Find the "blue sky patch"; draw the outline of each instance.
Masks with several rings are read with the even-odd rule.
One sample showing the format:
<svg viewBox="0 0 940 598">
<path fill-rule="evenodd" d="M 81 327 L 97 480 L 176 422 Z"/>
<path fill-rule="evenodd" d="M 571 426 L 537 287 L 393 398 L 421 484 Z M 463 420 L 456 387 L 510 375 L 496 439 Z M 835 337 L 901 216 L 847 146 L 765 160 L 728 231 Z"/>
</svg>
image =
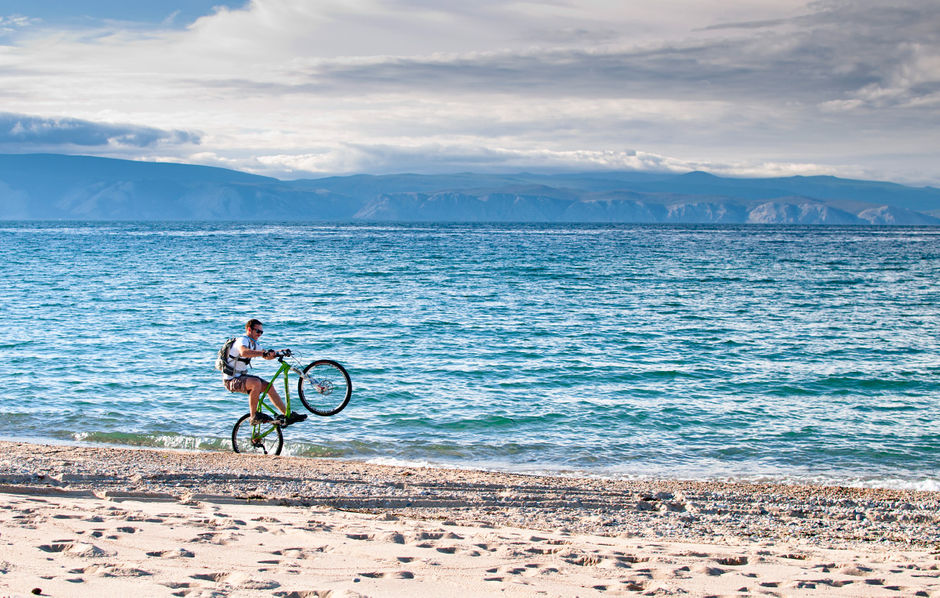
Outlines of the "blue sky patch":
<svg viewBox="0 0 940 598">
<path fill-rule="evenodd" d="M 119 21 L 150 25 L 185 27 L 200 17 L 214 13 L 215 7 L 226 6 L 233 8 L 244 6 L 247 2 L 240 0 L 232 2 L 221 0 L 194 0 L 131 2 L 124 0 L 100 0 L 77 2 L 70 0 L 4 0 L 0 6 L 0 18 L 15 15 L 41 20 L 45 24 L 78 24 L 87 25 L 95 21 Z"/>
</svg>

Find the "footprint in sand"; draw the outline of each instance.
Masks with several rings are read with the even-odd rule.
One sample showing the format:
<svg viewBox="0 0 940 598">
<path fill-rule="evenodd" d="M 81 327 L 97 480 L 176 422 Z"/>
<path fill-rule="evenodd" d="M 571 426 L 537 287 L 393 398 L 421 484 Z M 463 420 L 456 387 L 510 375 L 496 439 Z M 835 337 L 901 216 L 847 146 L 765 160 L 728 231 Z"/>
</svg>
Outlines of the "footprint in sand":
<svg viewBox="0 0 940 598">
<path fill-rule="evenodd" d="M 161 558 L 194 558 L 195 554 L 188 550 L 181 548 L 163 551 L 146 552 L 147 556 Z"/>
<path fill-rule="evenodd" d="M 846 565 L 840 568 L 839 568 L 838 572 L 844 575 L 854 576 L 859 577 L 864 577 L 869 573 L 873 571 L 873 569 L 859 565 L 853 565 Z"/>
<path fill-rule="evenodd" d="M 270 554 L 274 556 L 282 556 L 290 559 L 301 560 L 311 558 L 315 555 L 333 550 L 327 546 L 321 546 L 314 548 L 303 548 L 297 547 L 274 551 Z"/>
<path fill-rule="evenodd" d="M 728 566 L 740 566 L 748 564 L 748 558 L 745 556 L 729 556 L 727 557 L 720 557 L 715 559 L 718 564 Z"/>
<path fill-rule="evenodd" d="M 381 541 L 388 543 L 401 544 L 405 544 L 406 540 L 403 534 L 396 532 L 390 532 L 381 536 Z"/>
<path fill-rule="evenodd" d="M 212 541 L 218 534 L 211 532 L 204 532 L 206 533 L 201 533 L 191 540 L 190 539 L 190 543 L 211 543 Z"/>
<path fill-rule="evenodd" d="M 526 549 L 525 552 L 532 554 L 537 554 L 542 555 L 553 554 L 561 551 L 565 548 L 561 546 L 534 546 Z"/>
<path fill-rule="evenodd" d="M 314 520 L 308 520 L 305 526 L 299 529 L 305 529 L 309 531 L 317 531 L 332 532 L 335 527 L 320 521 Z"/>
<path fill-rule="evenodd" d="M 694 551 L 682 551 L 684 552 L 671 553 L 670 556 L 679 557 L 705 558 L 712 556 L 707 553 L 700 552 Z"/>
<path fill-rule="evenodd" d="M 204 533 L 198 534 L 196 538 L 192 539 L 189 543 L 206 543 L 218 545 L 227 545 L 241 536 L 241 534 L 231 533 L 223 535 L 213 532 L 206 532 Z"/>
<path fill-rule="evenodd" d="M 227 577 L 228 573 L 221 572 L 219 573 L 214 573 L 196 574 L 190 575 L 190 578 L 200 581 L 208 581 L 216 583 L 224 582 L 226 577 Z"/>
<path fill-rule="evenodd" d="M 695 573 L 704 574 L 708 576 L 721 576 L 727 572 L 723 569 L 706 565 L 702 565 L 695 568 L 694 571 Z"/>
<path fill-rule="evenodd" d="M 64 541 L 38 546 L 38 549 L 50 553 L 63 553 L 73 557 L 92 558 L 98 558 L 108 556 L 113 556 L 113 554 L 91 544 Z"/>
<path fill-rule="evenodd" d="M 642 580 L 624 580 L 622 583 L 624 589 L 629 591 L 636 592 L 641 592 L 646 590 L 647 586 L 647 582 Z"/>
<path fill-rule="evenodd" d="M 342 590 L 338 592 L 334 590 L 310 590 L 306 591 L 294 591 L 277 594 L 283 598 L 367 598 L 360 594 L 350 590 Z"/>
<path fill-rule="evenodd" d="M 563 561 L 573 565 L 586 567 L 591 566 L 599 566 L 605 559 L 595 554 L 582 554 L 575 552 L 569 552 L 563 555 L 560 555 Z"/>
<path fill-rule="evenodd" d="M 280 587 L 279 583 L 273 580 L 263 580 L 255 579 L 253 575 L 246 572 L 235 572 L 227 574 L 215 574 L 211 576 L 215 578 L 217 583 L 224 583 L 227 585 L 240 590 L 268 590 Z M 191 576 L 195 578 L 198 576 Z"/>
<path fill-rule="evenodd" d="M 399 579 L 414 579 L 414 574 L 409 571 L 394 571 L 392 572 L 365 572 L 357 574 L 363 577 L 372 578 Z"/>
<path fill-rule="evenodd" d="M 111 563 L 100 565 L 93 565 L 85 568 L 81 571 L 86 574 L 93 574 L 102 577 L 141 577 L 153 575 L 152 573 L 144 570 L 130 567 L 125 567 Z"/>
<path fill-rule="evenodd" d="M 419 531 L 414 536 L 414 541 L 449 539 L 462 540 L 463 537 L 452 532 L 447 532 L 443 530 L 439 530 L 435 531 Z"/>
</svg>

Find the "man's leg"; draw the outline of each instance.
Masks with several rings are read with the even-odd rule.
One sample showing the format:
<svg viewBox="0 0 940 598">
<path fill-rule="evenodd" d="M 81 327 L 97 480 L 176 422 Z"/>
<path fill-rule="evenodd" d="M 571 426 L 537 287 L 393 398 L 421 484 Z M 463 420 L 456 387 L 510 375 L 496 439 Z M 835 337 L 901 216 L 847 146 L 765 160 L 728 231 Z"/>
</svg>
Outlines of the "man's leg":
<svg viewBox="0 0 940 598">
<path fill-rule="evenodd" d="M 262 385 L 260 379 L 252 377 L 247 379 L 245 383 L 245 387 L 249 396 L 250 419 L 254 420 L 257 412 L 258 402 L 260 394 L 262 390 Z"/>
<path fill-rule="evenodd" d="M 246 388 L 249 394 L 249 403 L 251 416 L 253 420 L 257 410 L 260 395 L 267 383 L 260 378 L 252 376 L 247 378 L 246 383 Z M 286 408 L 275 388 L 272 386 L 267 396 L 271 398 L 272 401 L 282 414 L 286 414 Z"/>
<path fill-rule="evenodd" d="M 286 415 L 286 407 L 284 403 L 274 387 L 272 386 L 268 394 L 272 401 L 281 413 Z"/>
</svg>

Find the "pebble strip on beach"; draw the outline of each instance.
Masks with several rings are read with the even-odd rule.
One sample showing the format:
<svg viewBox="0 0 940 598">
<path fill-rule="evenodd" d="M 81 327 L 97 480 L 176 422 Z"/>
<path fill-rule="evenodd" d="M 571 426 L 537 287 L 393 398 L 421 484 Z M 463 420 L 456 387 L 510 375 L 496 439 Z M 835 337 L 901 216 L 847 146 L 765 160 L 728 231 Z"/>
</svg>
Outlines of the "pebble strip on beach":
<svg viewBox="0 0 940 598">
<path fill-rule="evenodd" d="M 834 548 L 860 544 L 875 547 L 904 547 L 940 550 L 940 492 L 881 489 L 664 480 L 622 480 L 524 475 L 479 471 L 379 465 L 338 460 L 84 446 L 45 445 L 0 441 L 0 492 L 142 497 L 161 500 L 270 501 L 287 505 L 322 505 L 344 510 L 397 514 L 415 518 L 452 520 L 459 523 L 522 527 L 584 534 L 662 538 L 684 541 L 728 542 L 794 540 L 814 546 Z"/>
</svg>

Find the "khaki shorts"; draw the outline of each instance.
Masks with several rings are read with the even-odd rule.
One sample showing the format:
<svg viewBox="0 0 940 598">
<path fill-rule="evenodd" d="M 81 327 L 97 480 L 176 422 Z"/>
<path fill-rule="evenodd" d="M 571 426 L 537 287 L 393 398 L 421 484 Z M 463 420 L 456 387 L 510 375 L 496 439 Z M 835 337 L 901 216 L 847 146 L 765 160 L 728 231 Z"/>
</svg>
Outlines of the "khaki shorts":
<svg viewBox="0 0 940 598">
<path fill-rule="evenodd" d="M 267 381 L 257 376 L 244 375 L 222 381 L 227 390 L 234 393 L 240 393 L 249 394 L 249 391 L 246 386 L 247 381 L 253 378 L 262 382 L 262 390 L 267 387 L 268 383 Z"/>
</svg>

